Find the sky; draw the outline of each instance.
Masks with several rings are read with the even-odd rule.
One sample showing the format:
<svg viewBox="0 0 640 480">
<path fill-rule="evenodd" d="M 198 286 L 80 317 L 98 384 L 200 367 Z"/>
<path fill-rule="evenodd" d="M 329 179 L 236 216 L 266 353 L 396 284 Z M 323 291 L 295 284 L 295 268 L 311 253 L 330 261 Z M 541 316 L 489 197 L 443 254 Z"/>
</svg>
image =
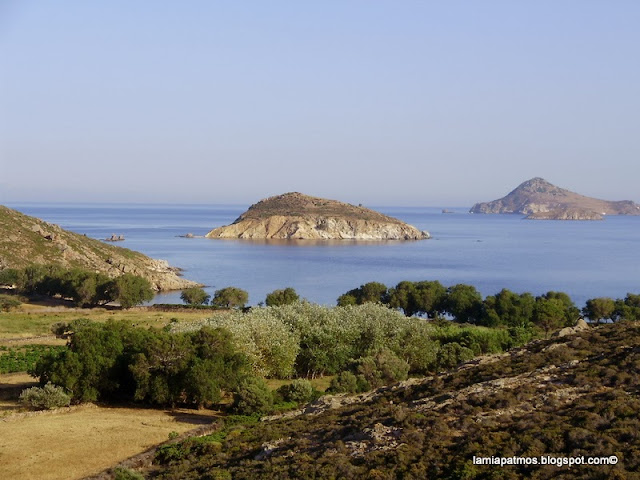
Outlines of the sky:
<svg viewBox="0 0 640 480">
<path fill-rule="evenodd" d="M 640 200 L 637 184 L 640 177 L 640 2 L 619 0 L 439 1 L 326 0 L 311 2 L 280 1 L 61 1 L 0 0 L 0 203 L 20 202 L 253 203 L 261 198 L 291 191 L 369 205 L 428 206 L 467 206 L 501 197 L 524 181 L 538 175 L 559 186 L 598 198 Z"/>
</svg>

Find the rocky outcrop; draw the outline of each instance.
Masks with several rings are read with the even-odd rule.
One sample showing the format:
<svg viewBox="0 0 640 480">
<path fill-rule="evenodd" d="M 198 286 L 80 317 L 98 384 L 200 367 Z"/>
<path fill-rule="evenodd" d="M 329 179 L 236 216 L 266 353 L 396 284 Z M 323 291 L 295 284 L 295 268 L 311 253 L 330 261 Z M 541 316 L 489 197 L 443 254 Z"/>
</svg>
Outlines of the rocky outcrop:
<svg viewBox="0 0 640 480">
<path fill-rule="evenodd" d="M 196 286 L 198 283 L 182 278 L 179 274 L 179 269 L 170 266 L 167 261 L 152 259 L 142 254 L 128 249 L 106 244 L 98 240 L 65 230 L 58 226 L 21 213 L 0 205 L 0 264 L 4 268 L 22 268 L 31 264 L 55 264 L 66 268 L 77 267 L 103 273 L 113 278 L 126 273 L 130 273 L 141 276 L 149 280 L 155 290 L 176 290 Z"/>
<path fill-rule="evenodd" d="M 560 208 L 547 211 L 538 212 L 529 214 L 524 218 L 535 220 L 602 220 L 605 218 L 600 214 L 591 210 L 568 208 Z"/>
<path fill-rule="evenodd" d="M 417 240 L 429 238 L 429 233 L 418 229 L 397 219 L 363 207 L 296 193 L 289 193 L 268 198 L 253 205 L 230 225 L 211 230 L 206 236 L 212 238 L 271 239 L 329 240 Z"/>
<path fill-rule="evenodd" d="M 640 215 L 640 205 L 630 201 L 607 201 L 581 195 L 553 185 L 542 178 L 537 177 L 523 183 L 503 198 L 489 202 L 476 204 L 471 208 L 470 213 L 513 213 L 527 215 L 534 219 L 583 220 L 594 220 L 605 215 Z"/>
</svg>

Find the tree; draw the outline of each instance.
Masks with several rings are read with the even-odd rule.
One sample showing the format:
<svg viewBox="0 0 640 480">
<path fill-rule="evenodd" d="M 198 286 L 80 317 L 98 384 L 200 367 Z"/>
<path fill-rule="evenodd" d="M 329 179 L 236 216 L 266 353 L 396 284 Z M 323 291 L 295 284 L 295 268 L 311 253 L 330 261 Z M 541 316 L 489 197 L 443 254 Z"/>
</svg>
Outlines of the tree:
<svg viewBox="0 0 640 480">
<path fill-rule="evenodd" d="M 454 317 L 455 321 L 462 323 L 476 323 L 480 317 L 482 306 L 482 296 L 473 286 L 464 284 L 458 284 L 448 288 L 443 302 L 444 310 Z"/>
<path fill-rule="evenodd" d="M 566 327 L 571 327 L 575 325 L 580 316 L 580 310 L 575 305 L 568 294 L 564 292 L 550 291 L 541 296 L 542 298 L 559 300 L 562 306 L 564 319 L 561 326 Z"/>
<path fill-rule="evenodd" d="M 337 302 L 338 306 L 342 306 L 369 303 L 387 303 L 387 288 L 384 284 L 377 282 L 369 282 L 356 289 L 351 290 L 339 297 Z"/>
<path fill-rule="evenodd" d="M 196 287 L 192 287 L 183 290 L 180 296 L 181 300 L 186 304 L 193 305 L 200 305 L 207 304 L 211 296 L 205 292 L 204 288 Z"/>
<path fill-rule="evenodd" d="M 289 287 L 284 289 L 275 290 L 266 296 L 265 304 L 268 306 L 278 306 L 291 304 L 296 302 L 299 300 L 299 296 L 293 288 Z"/>
<path fill-rule="evenodd" d="M 566 320 L 565 315 L 565 306 L 561 300 L 557 298 L 548 299 L 544 297 L 537 297 L 534 312 L 534 323 L 539 327 L 543 329 L 547 338 L 552 330 L 556 330 L 564 326 Z"/>
<path fill-rule="evenodd" d="M 586 305 L 582 310 L 582 314 L 591 320 L 598 323 L 602 320 L 613 319 L 616 308 L 615 300 L 607 297 L 599 297 L 587 300 Z"/>
<path fill-rule="evenodd" d="M 404 313 L 408 318 L 418 313 L 418 308 L 415 302 L 415 290 L 416 288 L 414 282 L 408 281 L 402 281 L 397 284 L 395 288 L 390 289 L 389 294 L 389 306 L 393 308 L 399 308 L 403 310 Z"/>
<path fill-rule="evenodd" d="M 443 309 L 443 301 L 446 295 L 446 288 L 438 281 L 421 281 L 415 283 L 415 289 L 413 292 L 413 302 L 418 313 L 423 313 L 432 318 L 436 317 L 438 313 L 442 313 Z"/>
<path fill-rule="evenodd" d="M 624 299 L 617 299 L 615 302 L 615 310 L 612 317 L 617 321 L 621 320 L 640 321 L 640 295 L 636 294 L 628 293 Z"/>
<path fill-rule="evenodd" d="M 149 282 L 149 281 L 144 278 L 127 273 L 115 279 L 115 294 L 114 298 L 118 301 L 123 308 L 131 308 L 131 307 L 153 299 L 154 293 Z"/>
<path fill-rule="evenodd" d="M 535 299 L 530 293 L 517 294 L 507 289 L 502 289 L 497 295 L 486 297 L 483 303 L 482 313 L 477 323 L 489 327 L 506 326 L 513 328 L 528 328 L 532 325 Z"/>
<path fill-rule="evenodd" d="M 216 291 L 215 292 L 210 304 L 222 308 L 243 308 L 248 300 L 248 292 L 236 287 L 227 287 Z"/>
<path fill-rule="evenodd" d="M 114 300 L 115 296 L 115 282 L 103 274 L 88 271 L 80 269 L 72 269 L 63 274 L 61 283 L 57 292 L 49 291 L 49 295 L 58 293 L 64 297 L 70 298 L 79 306 L 94 306 L 108 303 Z M 52 278 L 50 283 L 55 285 L 55 279 Z M 57 288 L 52 285 L 52 289 Z"/>
</svg>

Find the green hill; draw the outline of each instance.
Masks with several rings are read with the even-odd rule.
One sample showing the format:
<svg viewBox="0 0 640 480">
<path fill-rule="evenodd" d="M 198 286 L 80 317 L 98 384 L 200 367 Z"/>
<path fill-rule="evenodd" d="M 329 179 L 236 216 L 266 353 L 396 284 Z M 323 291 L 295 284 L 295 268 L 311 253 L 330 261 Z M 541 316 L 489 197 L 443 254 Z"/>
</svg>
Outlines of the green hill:
<svg viewBox="0 0 640 480">
<path fill-rule="evenodd" d="M 131 273 L 148 279 L 156 290 L 172 290 L 186 288 L 197 284 L 180 277 L 176 268 L 170 267 L 166 261 L 153 259 L 132 250 L 107 244 L 101 241 L 65 230 L 58 226 L 24 214 L 4 206 L 0 206 L 0 269 L 9 268 L 21 268 L 33 264 L 54 264 L 66 267 L 78 267 L 106 274 L 112 278 L 125 273 Z"/>
</svg>

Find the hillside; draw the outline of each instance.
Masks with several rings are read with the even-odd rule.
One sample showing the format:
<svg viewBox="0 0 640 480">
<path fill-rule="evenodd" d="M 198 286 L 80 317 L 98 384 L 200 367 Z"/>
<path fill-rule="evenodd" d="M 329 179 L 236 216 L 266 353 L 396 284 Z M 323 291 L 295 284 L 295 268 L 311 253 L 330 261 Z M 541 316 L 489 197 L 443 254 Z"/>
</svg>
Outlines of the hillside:
<svg viewBox="0 0 640 480">
<path fill-rule="evenodd" d="M 529 215 L 531 219 L 588 220 L 602 219 L 602 215 L 640 215 L 640 205 L 630 201 L 607 201 L 581 195 L 553 185 L 542 178 L 537 177 L 523 183 L 503 198 L 485 203 L 477 203 L 471 208 L 470 213 L 514 213 Z"/>
<path fill-rule="evenodd" d="M 253 205 L 230 225 L 214 229 L 205 236 L 212 238 L 279 239 L 341 239 L 376 240 L 415 240 L 429 238 L 429 234 L 421 231 L 397 219 L 363 207 L 293 192 L 265 199 Z"/>
<path fill-rule="evenodd" d="M 104 273 L 111 277 L 115 277 L 124 273 L 131 273 L 148 279 L 155 290 L 175 290 L 197 285 L 196 283 L 180 277 L 176 268 L 170 267 L 166 261 L 152 259 L 140 253 L 124 248 L 118 247 L 65 230 L 58 226 L 24 214 L 4 206 L 0 206 L 0 268 L 21 268 L 31 264 L 56 264 L 65 267 L 79 267 Z"/>
<path fill-rule="evenodd" d="M 212 443 L 202 442 L 202 446 L 182 455 L 167 465 L 159 466 L 153 478 L 172 479 L 228 478 L 239 479 L 328 478 L 381 479 L 562 478 L 637 478 L 640 470 L 640 399 L 640 324 L 620 323 L 570 332 L 551 340 L 538 341 L 506 353 L 475 359 L 453 371 L 422 379 L 415 379 L 355 397 L 322 397 L 303 411 L 273 420 L 268 419 Z M 588 465 L 569 466 L 541 465 L 542 457 L 586 458 L 615 456 L 617 465 Z M 473 458 L 515 457 L 533 457 L 538 464 L 501 466 L 473 464 Z"/>
</svg>

